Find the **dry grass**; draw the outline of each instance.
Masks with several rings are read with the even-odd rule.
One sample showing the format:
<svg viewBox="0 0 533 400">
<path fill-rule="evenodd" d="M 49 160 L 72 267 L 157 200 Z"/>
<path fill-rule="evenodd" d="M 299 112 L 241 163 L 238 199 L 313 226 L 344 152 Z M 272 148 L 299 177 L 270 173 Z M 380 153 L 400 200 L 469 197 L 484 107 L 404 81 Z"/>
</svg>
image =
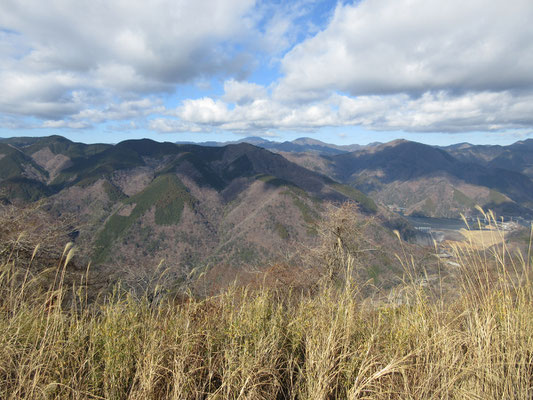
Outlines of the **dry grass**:
<svg viewBox="0 0 533 400">
<path fill-rule="evenodd" d="M 531 399 L 533 395 L 533 289 L 531 282 L 531 254 L 512 257 L 504 245 L 481 252 L 475 246 L 456 248 L 456 256 L 460 263 L 457 300 L 445 302 L 436 297 L 411 274 L 415 267 L 409 254 L 400 255 L 405 268 L 406 281 L 402 291 L 402 301 L 374 308 L 365 306 L 360 294 L 362 288 L 351 279 L 354 260 L 350 255 L 345 256 L 346 282 L 341 286 L 323 282 L 314 294 L 302 295 L 270 289 L 231 288 L 219 296 L 201 300 L 189 298 L 173 301 L 149 302 L 150 292 L 137 298 L 118 287 L 105 302 L 88 304 L 85 295 L 85 281 L 67 288 L 63 280 L 72 252 L 68 247 L 55 268 L 54 282 L 44 286 L 38 275 L 31 278 L 8 256 L 0 267 L 0 399 L 407 399 Z M 71 302 L 62 301 L 68 292 L 76 294 Z"/>
<path fill-rule="evenodd" d="M 505 240 L 506 232 L 501 231 L 496 229 L 492 230 L 472 230 L 462 229 L 459 231 L 465 238 L 466 246 L 472 246 L 480 250 L 486 249 L 495 245 L 501 245 Z"/>
</svg>

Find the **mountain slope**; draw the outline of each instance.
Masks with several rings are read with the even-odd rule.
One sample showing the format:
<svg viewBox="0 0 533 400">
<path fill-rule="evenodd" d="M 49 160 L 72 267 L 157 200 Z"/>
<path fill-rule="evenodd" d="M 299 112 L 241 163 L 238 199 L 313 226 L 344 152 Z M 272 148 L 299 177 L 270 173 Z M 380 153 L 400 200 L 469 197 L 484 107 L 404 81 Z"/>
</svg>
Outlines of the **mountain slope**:
<svg viewBox="0 0 533 400">
<path fill-rule="evenodd" d="M 533 206 L 533 183 L 531 179 L 520 172 L 492 166 L 490 156 L 482 163 L 465 156 L 461 160 L 454 157 L 450 151 L 418 143 L 400 140 L 389 143 L 350 153 L 333 156 L 304 156 L 286 155 L 292 160 L 329 176 L 334 179 L 359 189 L 381 203 L 410 214 L 445 217 L 458 217 L 460 213 L 471 213 L 476 203 L 507 215 L 529 215 Z M 454 151 L 469 151 L 472 146 L 463 144 L 452 149 Z M 486 149 L 488 153 L 495 154 L 500 150 Z"/>
<path fill-rule="evenodd" d="M 18 158 L 20 171 L 27 162 L 41 172 L 37 181 L 46 191 L 48 208 L 53 215 L 76 215 L 80 229 L 76 241 L 82 256 L 98 265 L 127 265 L 132 274 L 149 265 L 155 267 L 162 261 L 174 274 L 185 276 L 193 267 L 224 264 L 236 266 L 263 263 L 277 257 L 281 258 L 296 244 L 312 243 L 315 239 L 315 226 L 321 215 L 325 201 L 343 202 L 349 200 L 358 202 L 362 210 L 371 213 L 377 210 L 375 203 L 362 193 L 288 161 L 280 155 L 246 143 L 217 147 L 209 147 L 187 144 L 160 143 L 149 140 L 130 140 L 114 145 L 87 145 L 74 143 L 58 136 L 36 140 L 19 140 L 7 145 Z"/>
<path fill-rule="evenodd" d="M 50 191 L 43 182 L 47 180 L 49 174 L 30 157 L 18 149 L 6 143 L 0 143 L 0 200 L 4 202 L 9 201 L 33 201 L 48 195 Z"/>
<path fill-rule="evenodd" d="M 471 145 L 459 146 L 450 146 L 443 148 L 445 150 L 456 158 L 462 161 L 478 163 L 485 166 L 496 168 L 500 168 L 522 173 L 533 179 L 533 139 L 526 140 L 517 142 L 511 145 L 507 146 Z"/>
</svg>

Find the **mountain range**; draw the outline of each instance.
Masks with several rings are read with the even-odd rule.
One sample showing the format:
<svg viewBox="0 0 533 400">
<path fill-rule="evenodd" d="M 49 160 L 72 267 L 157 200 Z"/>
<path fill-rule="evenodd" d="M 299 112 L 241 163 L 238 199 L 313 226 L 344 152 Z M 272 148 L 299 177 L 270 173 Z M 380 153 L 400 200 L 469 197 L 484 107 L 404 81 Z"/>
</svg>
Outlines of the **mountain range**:
<svg viewBox="0 0 533 400">
<path fill-rule="evenodd" d="M 318 227 L 328 203 L 356 202 L 363 213 L 376 216 L 378 221 L 387 228 L 398 229 L 407 237 L 410 231 L 405 221 L 392 212 L 399 211 L 403 214 L 455 218 L 461 213 L 474 216 L 476 204 L 493 209 L 500 215 L 531 219 L 533 214 L 533 182 L 531 176 L 531 139 L 508 146 L 478 146 L 462 144 L 440 148 L 404 140 L 353 147 L 336 146 L 305 138 L 281 144 L 254 138 L 231 144 L 162 143 L 146 139 L 125 141 L 115 145 L 76 143 L 59 136 L 40 138 L 13 138 L 0 140 L 0 202 L 19 205 L 38 203 L 53 218 L 72 219 L 70 236 L 76 243 L 80 259 L 98 266 L 127 266 L 127 272 L 137 279 L 147 273 L 145 266 L 163 265 L 178 279 L 185 279 L 193 269 L 216 267 L 220 277 L 286 259 L 297 247 L 302 249 L 316 242 Z"/>
<path fill-rule="evenodd" d="M 474 159 L 458 158 L 448 151 L 419 143 L 400 140 L 361 151 L 330 157 L 332 169 L 331 176 L 342 182 L 358 188 L 368 194 L 380 203 L 403 209 L 409 214 L 417 214 L 436 217 L 458 217 L 460 213 L 468 214 L 472 213 L 476 204 L 492 209 L 499 215 L 512 216 L 530 216 L 533 205 L 533 181 L 521 171 L 502 168 L 493 164 L 478 163 Z"/>
<path fill-rule="evenodd" d="M 306 137 L 299 138 L 292 141 L 278 142 L 269 140 L 259 137 L 247 137 L 237 141 L 219 142 L 213 141 L 196 143 L 188 142 L 178 142 L 178 144 L 195 144 L 203 146 L 216 147 L 220 147 L 232 144 L 247 143 L 275 152 L 297 152 L 302 153 L 304 152 L 317 154 L 332 155 L 340 154 L 359 150 L 376 145 L 381 143 L 372 143 L 366 146 L 357 144 L 347 145 L 338 145 L 322 142 L 322 141 Z"/>
<path fill-rule="evenodd" d="M 387 143 L 373 143 L 359 148 L 354 151 L 320 152 L 315 149 L 310 151 L 304 147 L 285 150 L 270 143 L 268 145 L 288 159 L 308 169 L 321 173 L 337 181 L 351 186 L 367 194 L 379 203 L 403 213 L 434 217 L 458 218 L 460 214 L 476 214 L 475 205 L 494 210 L 498 215 L 531 218 L 533 206 L 533 138 L 506 146 L 474 145 L 466 143 L 443 147 L 434 146 L 403 140 L 397 140 Z"/>
<path fill-rule="evenodd" d="M 72 216 L 78 228 L 73 232 L 82 257 L 96 265 L 128 265 L 134 274 L 135 265 L 157 265 L 162 261 L 174 274 L 183 276 L 199 265 L 229 265 L 233 268 L 262 264 L 269 260 L 284 258 L 298 244 L 312 243 L 316 238 L 316 226 L 327 202 L 356 201 L 363 212 L 371 214 L 377 211 L 377 205 L 361 192 L 289 161 L 279 154 L 245 143 L 214 147 L 185 144 L 161 143 L 149 140 L 129 140 L 115 145 L 75 143 L 61 137 L 53 136 L 45 138 L 13 138 L 0 142 L 0 196 L 4 203 L 23 204 L 40 200 L 49 213 L 58 217 Z"/>
<path fill-rule="evenodd" d="M 476 163 L 489 167 L 506 169 L 522 173 L 533 178 L 533 139 L 526 139 L 528 140 L 519 141 L 508 146 L 490 145 L 473 145 L 466 143 L 444 147 L 445 150 L 456 158 L 461 161 Z"/>
</svg>

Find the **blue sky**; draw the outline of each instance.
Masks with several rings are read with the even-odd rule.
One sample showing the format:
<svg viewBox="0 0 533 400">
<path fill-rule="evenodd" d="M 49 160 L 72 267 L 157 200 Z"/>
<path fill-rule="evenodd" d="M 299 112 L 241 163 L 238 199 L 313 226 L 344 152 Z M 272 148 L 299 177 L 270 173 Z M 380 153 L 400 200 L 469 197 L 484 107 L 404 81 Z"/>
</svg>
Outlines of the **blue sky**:
<svg viewBox="0 0 533 400">
<path fill-rule="evenodd" d="M 402 138 L 433 144 L 448 144 L 460 142 L 507 144 L 533 136 L 533 3 L 529 0 L 388 0 L 336 1 L 162 0 L 148 2 L 141 0 L 3 0 L 0 5 L 0 137 L 59 135 L 81 142 L 118 142 L 125 139 L 148 137 L 161 141 L 227 141 L 249 136 L 259 136 L 280 141 L 306 136 L 338 144 L 381 142 Z"/>
</svg>

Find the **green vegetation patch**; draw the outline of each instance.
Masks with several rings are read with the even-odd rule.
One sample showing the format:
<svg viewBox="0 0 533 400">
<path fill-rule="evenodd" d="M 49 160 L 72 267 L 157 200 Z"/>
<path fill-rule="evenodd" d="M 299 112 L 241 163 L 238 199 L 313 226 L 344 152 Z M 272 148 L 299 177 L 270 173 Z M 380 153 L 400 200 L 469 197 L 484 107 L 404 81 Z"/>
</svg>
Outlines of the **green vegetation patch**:
<svg viewBox="0 0 533 400">
<path fill-rule="evenodd" d="M 454 188 L 453 193 L 453 200 L 457 203 L 466 207 L 467 207 L 471 208 L 475 206 L 475 202 L 470 198 L 467 196 L 462 192 Z"/>
<path fill-rule="evenodd" d="M 284 191 L 283 194 L 290 196 L 295 206 L 300 210 L 303 220 L 308 224 L 307 231 L 308 235 L 316 235 L 316 230 L 314 225 L 320 217 L 318 213 L 307 204 L 303 199 L 309 199 L 316 204 L 320 204 L 318 200 L 309 196 L 308 193 L 291 182 L 283 179 L 272 176 L 273 175 L 260 174 L 255 177 L 256 179 L 266 183 L 275 187 L 285 187 L 289 190 Z M 283 225 L 276 223 L 275 229 L 282 239 L 288 239 L 289 234 Z"/>
<path fill-rule="evenodd" d="M 156 178 L 149 186 L 139 193 L 126 200 L 124 204 L 135 204 L 135 208 L 130 215 L 136 218 L 142 215 L 153 206 L 156 206 L 155 217 L 155 222 L 159 225 L 167 225 L 178 224 L 185 203 L 192 207 L 196 201 L 179 179 L 174 175 L 163 175 Z"/>
<path fill-rule="evenodd" d="M 254 244 L 245 240 L 243 237 L 226 243 L 218 249 L 216 253 L 211 256 L 209 260 L 209 264 L 215 264 L 226 261 L 228 259 L 228 255 L 231 255 L 231 260 L 234 267 L 240 265 L 248 265 L 256 262 L 261 259 L 262 255 L 264 252 Z"/>
<path fill-rule="evenodd" d="M 428 215 L 432 215 L 436 210 L 436 205 L 431 198 L 427 198 L 422 207 L 422 211 L 423 211 Z"/>
<path fill-rule="evenodd" d="M 290 182 L 281 178 L 276 177 L 271 175 L 261 174 L 257 175 L 256 175 L 255 179 L 263 182 L 269 185 L 276 187 L 286 187 L 297 188 L 297 186 Z"/>
<path fill-rule="evenodd" d="M 350 186 L 340 184 L 336 183 L 329 185 L 335 189 L 335 190 L 360 204 L 360 205 L 365 211 L 373 213 L 377 212 L 377 206 L 373 200 L 369 197 L 360 191 Z"/>
<path fill-rule="evenodd" d="M 309 196 L 302 190 L 298 188 L 290 188 L 290 190 L 285 191 L 284 194 L 289 195 L 292 199 L 293 203 L 300 211 L 303 219 L 306 223 L 310 224 L 314 224 L 320 217 L 318 213 L 309 206 L 306 202 L 302 200 L 302 197 L 309 198 Z"/>
<path fill-rule="evenodd" d="M 93 185 L 101 179 L 103 178 L 98 176 L 94 175 L 96 176 L 90 176 L 86 178 L 84 178 L 78 181 L 74 186 L 78 186 L 82 188 L 87 188 Z"/>
<path fill-rule="evenodd" d="M 13 199 L 20 199 L 24 201 L 36 201 L 51 194 L 50 190 L 46 185 L 41 182 L 25 178 L 14 178 L 5 180 L 0 183 L 0 198 L 4 198 L 8 200 Z"/>
<path fill-rule="evenodd" d="M 120 201 L 124 200 L 127 196 L 116 186 L 109 182 L 110 181 L 105 180 L 103 183 L 103 187 L 105 192 L 108 196 L 110 201 L 114 203 Z"/>
<path fill-rule="evenodd" d="M 490 203 L 497 205 L 507 202 L 508 202 L 508 199 L 501 193 L 495 190 L 491 189 L 490 190 L 489 197 Z"/>
<path fill-rule="evenodd" d="M 158 225 L 170 225 L 177 224 L 180 220 L 184 205 L 187 204 L 192 208 L 196 201 L 179 179 L 174 175 L 163 175 L 158 177 L 146 188 L 141 192 L 127 199 L 123 204 L 135 206 L 128 217 L 115 214 L 109 218 L 95 243 L 95 248 L 94 259 L 95 263 L 102 263 L 108 256 L 114 241 L 126 233 L 127 230 L 143 215 L 153 207 L 155 206 L 155 223 Z"/>
<path fill-rule="evenodd" d="M 15 150 L 9 151 L 9 146 L 1 145 L 0 150 L 0 154 L 4 155 L 0 160 L 0 179 L 7 179 L 15 177 L 20 177 L 23 172 L 23 168 L 22 164 L 25 160 L 21 159 L 25 156 L 21 155 L 17 157 L 14 153 Z M 5 147 L 8 148 L 7 151 L 3 151 Z"/>
<path fill-rule="evenodd" d="M 282 224 L 278 222 L 276 222 L 275 226 L 275 230 L 278 235 L 284 240 L 288 240 L 290 235 L 286 227 Z"/>
<path fill-rule="evenodd" d="M 247 246 L 237 246 L 235 249 L 235 256 L 237 260 L 241 260 L 244 263 L 251 263 L 257 260 L 258 260 L 259 256 L 257 249 L 254 248 L 249 245 Z"/>
<path fill-rule="evenodd" d="M 0 160 L 0 179 L 21 178 L 23 175 L 25 169 L 25 165 L 30 165 L 36 170 L 44 176 L 48 177 L 48 173 L 30 158 L 20 151 L 8 145 L 0 143 L 0 152 L 3 156 Z"/>
<path fill-rule="evenodd" d="M 372 280 L 374 285 L 378 285 L 380 280 L 379 278 L 381 273 L 381 269 L 379 265 L 370 265 L 367 269 L 368 277 Z"/>
</svg>

